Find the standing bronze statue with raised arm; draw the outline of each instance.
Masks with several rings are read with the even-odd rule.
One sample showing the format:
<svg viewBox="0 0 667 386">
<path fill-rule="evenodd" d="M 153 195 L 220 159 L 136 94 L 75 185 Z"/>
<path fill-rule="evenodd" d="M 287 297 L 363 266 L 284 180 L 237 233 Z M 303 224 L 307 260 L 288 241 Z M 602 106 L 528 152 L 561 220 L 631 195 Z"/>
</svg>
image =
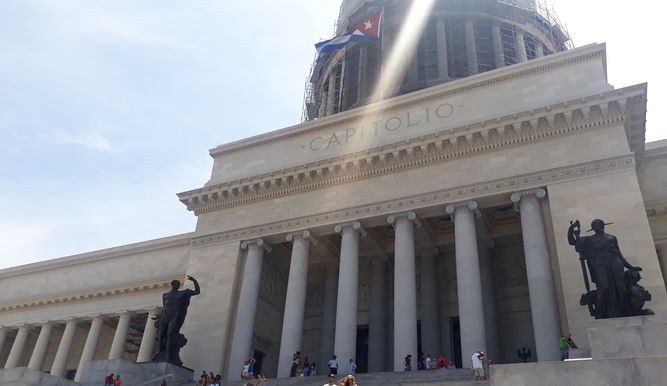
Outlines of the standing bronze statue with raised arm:
<svg viewBox="0 0 667 386">
<path fill-rule="evenodd" d="M 580 236 L 581 231 L 579 220 L 571 222 L 568 232 L 568 242 L 575 247 L 580 256 L 586 289 L 586 293 L 581 296 L 580 304 L 588 306 L 591 315 L 599 319 L 651 314 L 650 310 L 642 309 L 644 302 L 650 300 L 651 296 L 644 288 L 637 283 L 641 277 L 639 273 L 642 269 L 629 263 L 621 253 L 616 237 L 605 232 L 605 226 L 610 225 L 599 219 L 594 219 L 591 224 L 591 230 L 596 234 L 589 236 Z M 589 271 L 592 282 L 596 284 L 596 290 L 590 290 L 587 271 Z"/>
<path fill-rule="evenodd" d="M 195 289 L 193 290 L 187 289 L 179 290 L 181 283 L 178 279 L 171 282 L 171 290 L 163 294 L 163 309 L 160 315 L 156 319 L 156 323 L 158 331 L 159 352 L 154 356 L 153 361 L 158 362 L 168 362 L 180 366 L 182 365 L 179 354 L 180 349 L 188 342 L 183 334 L 180 334 L 180 330 L 184 323 L 191 297 L 200 294 L 200 287 L 196 279 L 191 276 L 187 276 L 187 279 L 193 282 Z"/>
</svg>

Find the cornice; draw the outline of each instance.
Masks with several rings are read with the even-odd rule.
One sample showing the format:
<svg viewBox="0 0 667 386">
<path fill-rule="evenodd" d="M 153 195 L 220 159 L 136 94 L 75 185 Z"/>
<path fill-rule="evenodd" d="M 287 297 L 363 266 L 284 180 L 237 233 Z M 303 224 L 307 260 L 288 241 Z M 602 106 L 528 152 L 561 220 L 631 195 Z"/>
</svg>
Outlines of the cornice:
<svg viewBox="0 0 667 386">
<path fill-rule="evenodd" d="M 194 232 L 174 236 L 116 247 L 80 254 L 40 262 L 18 266 L 0 270 L 0 279 L 8 278 L 10 277 L 68 267 L 76 265 L 90 263 L 115 258 L 132 254 L 142 253 L 179 246 L 186 246 L 190 244 Z"/>
<path fill-rule="evenodd" d="M 137 282 L 120 284 L 115 286 L 104 287 L 66 293 L 36 298 L 22 299 L 18 301 L 0 304 L 0 312 L 22 311 L 40 307 L 68 305 L 74 303 L 105 300 L 110 298 L 158 292 L 170 288 L 170 282 L 175 279 L 183 280 L 184 274 Z"/>
<path fill-rule="evenodd" d="M 343 222 L 356 221 L 366 218 L 381 215 L 390 215 L 402 211 L 408 211 L 438 205 L 443 205 L 474 199 L 493 194 L 510 193 L 539 187 L 550 184 L 628 170 L 633 170 L 636 166 L 634 153 L 604 159 L 574 164 L 546 170 L 473 184 L 460 186 L 402 198 L 326 212 L 310 216 L 301 217 L 203 236 L 193 239 L 192 246 L 197 247 L 226 242 L 266 236 L 281 233 L 291 232 L 313 226 L 334 226 Z"/>
<path fill-rule="evenodd" d="M 290 138 L 361 121 L 368 117 L 408 108 L 414 105 L 440 99 L 472 90 L 551 70 L 600 57 L 605 58 L 606 49 L 604 44 L 594 44 L 546 56 L 526 62 L 509 66 L 464 78 L 433 87 L 423 91 L 397 97 L 382 101 L 312 122 L 308 122 L 269 133 L 221 145 L 209 151 L 210 156 L 215 157 Z"/>
<path fill-rule="evenodd" d="M 616 125 L 626 125 L 632 105 L 628 106 L 628 101 L 638 97 L 644 99 L 645 87 L 634 86 L 626 88 L 524 112 L 441 131 L 392 144 L 298 166 L 263 175 L 206 187 L 178 194 L 180 201 L 197 214 L 313 190 L 388 174 L 502 149 L 515 147 L 555 137 Z"/>
</svg>

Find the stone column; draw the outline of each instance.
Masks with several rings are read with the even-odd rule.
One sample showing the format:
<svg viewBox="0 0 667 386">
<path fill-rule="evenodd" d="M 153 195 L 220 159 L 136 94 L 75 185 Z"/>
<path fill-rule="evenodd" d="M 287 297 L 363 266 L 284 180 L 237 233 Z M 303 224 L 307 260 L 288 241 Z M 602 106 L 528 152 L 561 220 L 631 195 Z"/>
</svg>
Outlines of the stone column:
<svg viewBox="0 0 667 386">
<path fill-rule="evenodd" d="M 292 362 L 292 355 L 301 348 L 301 341 L 303 330 L 303 323 L 305 310 L 308 267 L 308 259 L 311 243 L 316 243 L 308 230 L 287 235 L 287 241 L 293 242 L 288 282 L 284 312 L 278 370 L 278 378 L 289 377 L 290 370 Z"/>
<path fill-rule="evenodd" d="M 465 39 L 466 43 L 467 63 L 467 68 L 470 75 L 478 74 L 479 69 L 476 46 L 476 39 L 474 27 L 474 22 L 472 18 L 466 18 L 465 23 Z"/>
<path fill-rule="evenodd" d="M 337 264 L 332 264 L 326 267 L 326 277 L 324 287 L 323 320 L 320 341 L 320 358 L 319 368 L 322 371 L 327 371 L 327 367 L 328 361 L 334 353 L 334 344 L 336 313 L 337 289 L 339 277 Z"/>
<path fill-rule="evenodd" d="M 4 327 L 0 327 L 0 353 L 1 353 L 5 343 L 7 334 L 7 329 Z"/>
<path fill-rule="evenodd" d="M 455 223 L 455 245 L 456 255 L 457 285 L 463 368 L 471 368 L 471 354 L 477 349 L 485 350 L 486 342 L 483 303 L 475 222 L 476 211 L 478 204 L 474 201 L 467 201 L 446 206 L 446 212 L 451 215 Z"/>
<path fill-rule="evenodd" d="M 415 251 L 414 246 L 414 227 L 420 224 L 414 212 L 407 212 L 389 216 L 387 221 L 394 226 L 395 232 L 394 269 L 394 350 L 393 371 L 403 371 L 403 358 L 410 353 L 415 360 L 413 370 L 417 368 L 418 353 L 417 324 Z"/>
<path fill-rule="evenodd" d="M 440 344 L 440 327 L 439 325 L 440 317 L 439 313 L 438 292 L 436 281 L 437 265 L 436 259 L 439 253 L 438 249 L 434 247 L 420 251 L 421 291 L 421 345 L 423 354 L 431 354 L 433 359 L 441 353 Z"/>
<path fill-rule="evenodd" d="M 665 244 L 660 244 L 656 245 L 656 249 L 659 260 L 659 263 L 663 277 L 664 284 L 667 288 L 667 243 L 663 243 Z M 0 349 L 1 347 L 2 339 L 0 335 Z"/>
<path fill-rule="evenodd" d="M 74 380 L 76 382 L 80 381 L 84 367 L 86 363 L 93 360 L 98 347 L 98 345 L 100 334 L 103 324 L 103 317 L 99 315 L 92 318 L 91 323 L 77 369 Z"/>
<path fill-rule="evenodd" d="M 488 357 L 496 363 L 500 362 L 500 349 L 498 337 L 497 317 L 494 278 L 490 250 L 495 244 L 493 240 L 487 239 L 479 241 L 478 247 L 480 270 L 480 275 L 482 286 L 486 339 L 486 346 Z"/>
<path fill-rule="evenodd" d="M 535 39 L 535 50 L 536 58 L 539 58 L 544 56 L 543 44 L 542 43 L 539 39 Z"/>
<path fill-rule="evenodd" d="M 152 360 L 153 352 L 155 345 L 157 329 L 155 325 L 155 320 L 152 319 L 159 313 L 159 309 L 154 309 L 148 312 L 147 320 L 140 345 L 139 351 L 137 357 L 137 363 L 145 362 L 149 362 Z"/>
<path fill-rule="evenodd" d="M 526 264 L 526 272 L 528 283 L 537 357 L 537 361 L 559 361 L 559 344 L 560 328 L 557 305 L 542 212 L 539 200 L 547 195 L 544 189 L 534 189 L 515 193 L 510 197 L 520 211 L 522 234 Z"/>
<path fill-rule="evenodd" d="M 385 255 L 378 257 L 374 257 L 371 262 L 372 269 L 371 280 L 371 292 L 369 316 L 368 367 L 368 372 L 380 372 L 387 371 L 386 360 L 386 353 L 388 349 L 387 341 L 388 337 L 387 332 L 387 291 L 386 278 L 387 268 Z"/>
<path fill-rule="evenodd" d="M 524 32 L 520 30 L 516 32 L 516 44 L 517 58 L 519 62 L 523 62 L 527 61 L 527 55 L 525 43 Z"/>
<path fill-rule="evenodd" d="M 28 368 L 36 370 L 40 370 L 47 350 L 50 336 L 52 330 L 52 326 L 50 322 L 46 322 L 41 325 L 40 332 L 28 365 Z"/>
<path fill-rule="evenodd" d="M 19 326 L 19 328 L 13 344 L 6 362 L 5 367 L 7 369 L 16 368 L 19 364 L 19 362 L 25 346 L 29 331 L 29 327 L 25 325 Z"/>
<path fill-rule="evenodd" d="M 270 252 L 271 248 L 265 243 L 263 239 L 252 239 L 254 240 L 244 241 L 241 245 L 241 249 L 247 249 L 245 264 L 237 308 L 227 377 L 229 381 L 239 379 L 242 367 L 245 361 L 249 359 L 251 354 L 253 333 L 259 294 L 262 267 L 264 252 Z"/>
<path fill-rule="evenodd" d="M 445 21 L 443 17 L 437 18 L 436 31 L 436 35 L 437 49 L 438 59 L 439 79 L 444 80 L 449 79 L 448 66 L 447 39 L 445 24 Z"/>
<path fill-rule="evenodd" d="M 335 331 L 334 354 L 338 356 L 338 361 L 342 369 L 348 363 L 349 359 L 354 359 L 356 355 L 357 321 L 358 266 L 359 258 L 359 240 L 360 234 L 366 234 L 358 221 L 336 225 L 335 231 L 341 234 L 342 238 L 340 256 L 339 277 Z"/>
<path fill-rule="evenodd" d="M 76 333 L 78 320 L 74 319 L 69 319 L 66 323 L 65 329 L 59 345 L 52 365 L 50 374 L 54 376 L 61 377 L 64 375 L 66 368 L 71 347 L 73 341 Z"/>
<path fill-rule="evenodd" d="M 116 330 L 113 338 L 111 347 L 108 359 L 110 360 L 121 359 L 122 355 L 124 351 L 131 316 L 128 312 L 120 313 Z"/>
<path fill-rule="evenodd" d="M 497 20 L 492 23 L 492 41 L 496 68 L 500 68 L 505 66 L 505 61 L 503 47 L 501 32 L 500 28 L 500 24 Z"/>
</svg>

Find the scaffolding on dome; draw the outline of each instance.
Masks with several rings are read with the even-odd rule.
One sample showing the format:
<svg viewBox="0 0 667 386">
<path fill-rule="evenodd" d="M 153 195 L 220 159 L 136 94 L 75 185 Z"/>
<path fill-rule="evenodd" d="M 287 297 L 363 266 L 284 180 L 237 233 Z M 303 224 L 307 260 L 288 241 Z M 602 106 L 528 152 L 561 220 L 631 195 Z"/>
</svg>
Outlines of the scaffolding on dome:
<svg viewBox="0 0 667 386">
<path fill-rule="evenodd" d="M 566 25 L 560 21 L 553 7 L 544 0 L 492 0 L 487 3 L 481 1 L 489 15 L 500 19 L 500 40 L 504 61 L 503 66 L 515 64 L 525 60 L 531 60 L 543 55 L 574 48 Z M 322 74 L 323 66 L 314 60 L 305 83 L 301 121 L 306 122 L 319 117 L 323 108 L 321 99 L 326 97 L 322 95 L 326 85 L 321 87 L 320 93 L 316 88 L 320 86 L 318 80 L 327 74 Z M 465 28 L 460 20 L 451 17 L 447 27 L 448 44 L 458 48 L 448 55 L 450 59 L 448 77 L 454 79 L 470 75 L 466 64 L 465 53 L 466 40 L 461 28 Z M 483 72 L 497 68 L 493 48 L 491 21 L 480 19 L 475 23 L 475 43 L 477 48 L 478 72 Z M 536 26 L 538 33 L 549 37 L 550 45 L 540 43 L 540 38 L 529 31 L 523 33 L 525 51 L 518 49 L 518 33 L 524 25 Z M 343 111 L 351 106 L 343 99 L 342 86 L 335 111 Z M 456 8 L 462 5 L 469 5 L 470 0 L 449 0 L 449 4 Z M 341 21 L 337 19 L 334 24 L 334 35 Z M 408 92 L 413 90 L 406 88 L 401 91 Z M 339 84 L 343 85 L 343 79 L 338 79 Z M 375 5 L 384 1 L 374 1 Z"/>
</svg>

